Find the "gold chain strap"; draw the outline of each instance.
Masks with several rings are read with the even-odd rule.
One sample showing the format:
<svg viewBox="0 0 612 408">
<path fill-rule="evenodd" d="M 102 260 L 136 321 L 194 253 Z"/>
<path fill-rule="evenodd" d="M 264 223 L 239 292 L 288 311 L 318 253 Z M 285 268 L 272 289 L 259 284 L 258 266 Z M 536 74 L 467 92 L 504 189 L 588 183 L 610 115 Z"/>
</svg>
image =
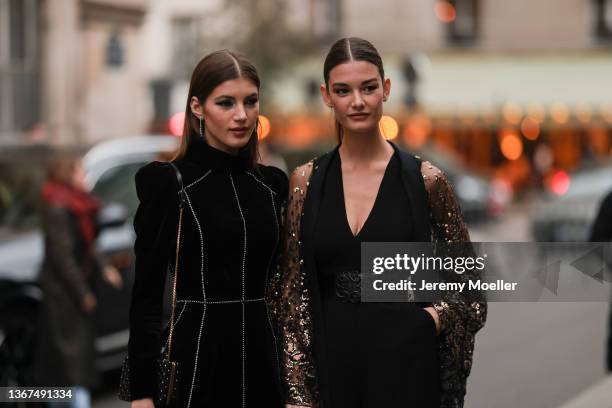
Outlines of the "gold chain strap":
<svg viewBox="0 0 612 408">
<path fill-rule="evenodd" d="M 183 208 L 181 205 L 179 212 L 179 216 L 177 232 L 174 275 L 173 281 L 172 298 L 172 303 L 170 323 L 170 327 L 168 340 L 167 355 L 168 359 L 170 359 L 170 356 L 172 344 L 172 340 L 174 328 L 174 322 L 176 303 L 176 293 L 177 279 L 179 263 L 179 254 L 181 231 L 182 222 L 183 214 Z"/>
</svg>

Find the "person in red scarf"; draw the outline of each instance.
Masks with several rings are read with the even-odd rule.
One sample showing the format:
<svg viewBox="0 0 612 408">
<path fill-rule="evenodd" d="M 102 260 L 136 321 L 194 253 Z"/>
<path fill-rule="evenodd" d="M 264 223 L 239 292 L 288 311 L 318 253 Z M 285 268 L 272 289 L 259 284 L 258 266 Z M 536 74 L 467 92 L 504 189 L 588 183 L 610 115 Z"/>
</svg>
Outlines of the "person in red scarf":
<svg viewBox="0 0 612 408">
<path fill-rule="evenodd" d="M 49 166 L 47 179 L 42 188 L 42 223 L 44 235 L 45 254 L 39 281 L 44 297 L 40 321 L 39 344 L 37 348 L 36 371 L 37 380 L 40 386 L 77 387 L 72 407 L 88 407 L 90 403 L 89 390 L 97 381 L 94 363 L 94 335 L 92 314 L 97 303 L 92 284 L 93 274 L 102 273 L 105 280 L 117 288 L 122 285 L 121 274 L 113 267 L 104 265 L 95 249 L 95 239 L 98 231 L 96 219 L 101 205 L 86 189 L 84 181 L 84 172 L 78 159 L 56 158 Z"/>
</svg>

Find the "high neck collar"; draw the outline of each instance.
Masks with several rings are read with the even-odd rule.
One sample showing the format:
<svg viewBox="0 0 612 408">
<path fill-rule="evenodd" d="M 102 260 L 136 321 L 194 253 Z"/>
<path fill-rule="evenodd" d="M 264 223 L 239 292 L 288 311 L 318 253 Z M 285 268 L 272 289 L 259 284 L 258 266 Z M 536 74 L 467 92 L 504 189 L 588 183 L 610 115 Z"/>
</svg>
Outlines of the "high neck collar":
<svg viewBox="0 0 612 408">
<path fill-rule="evenodd" d="M 184 158 L 207 169 L 220 170 L 247 170 L 253 168 L 249 159 L 248 150 L 244 149 L 240 151 L 237 155 L 233 155 L 215 148 L 211 146 L 201 139 L 198 139 L 191 143 Z"/>
</svg>

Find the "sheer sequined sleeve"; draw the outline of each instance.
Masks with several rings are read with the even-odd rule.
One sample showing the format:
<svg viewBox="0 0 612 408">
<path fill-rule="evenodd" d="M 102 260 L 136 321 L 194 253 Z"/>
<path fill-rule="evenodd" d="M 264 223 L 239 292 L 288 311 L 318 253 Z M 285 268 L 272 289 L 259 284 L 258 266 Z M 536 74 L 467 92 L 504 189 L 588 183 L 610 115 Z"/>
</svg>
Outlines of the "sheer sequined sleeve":
<svg viewBox="0 0 612 408">
<path fill-rule="evenodd" d="M 306 284 L 300 253 L 300 220 L 307 187 L 312 168 L 312 162 L 297 168 L 291 176 L 289 193 L 283 231 L 283 245 L 276 272 L 272 280 L 269 302 L 271 311 L 278 328 L 281 357 L 281 369 L 286 391 L 286 403 L 305 406 L 314 406 L 318 396 L 315 373 L 311 350 L 311 340 L 312 328 L 310 296 Z"/>
<path fill-rule="evenodd" d="M 445 251 L 444 255 L 459 256 L 475 256 L 470 240 L 469 234 L 451 185 L 444 173 L 428 161 L 422 163 L 421 170 L 429 197 L 430 218 L 432 231 L 432 241 Z M 440 317 L 441 331 L 446 332 L 457 330 L 465 331 L 473 335 L 484 325 L 486 318 L 486 302 L 483 294 L 473 293 L 468 297 L 462 293 L 450 292 L 445 294 L 440 302 L 435 303 L 434 306 Z M 461 280 L 475 280 L 479 278 L 477 269 L 473 269 L 459 276 Z"/>
</svg>

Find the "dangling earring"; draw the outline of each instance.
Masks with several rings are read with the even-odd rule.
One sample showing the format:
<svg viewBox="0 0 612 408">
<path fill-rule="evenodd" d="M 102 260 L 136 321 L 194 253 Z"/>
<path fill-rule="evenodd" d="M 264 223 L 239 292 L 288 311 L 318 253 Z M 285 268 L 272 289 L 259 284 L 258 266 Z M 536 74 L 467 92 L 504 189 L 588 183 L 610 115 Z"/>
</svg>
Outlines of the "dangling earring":
<svg viewBox="0 0 612 408">
<path fill-rule="evenodd" d="M 199 130 L 201 138 L 204 138 L 203 131 L 203 121 L 202 117 L 199 117 Z"/>
</svg>

